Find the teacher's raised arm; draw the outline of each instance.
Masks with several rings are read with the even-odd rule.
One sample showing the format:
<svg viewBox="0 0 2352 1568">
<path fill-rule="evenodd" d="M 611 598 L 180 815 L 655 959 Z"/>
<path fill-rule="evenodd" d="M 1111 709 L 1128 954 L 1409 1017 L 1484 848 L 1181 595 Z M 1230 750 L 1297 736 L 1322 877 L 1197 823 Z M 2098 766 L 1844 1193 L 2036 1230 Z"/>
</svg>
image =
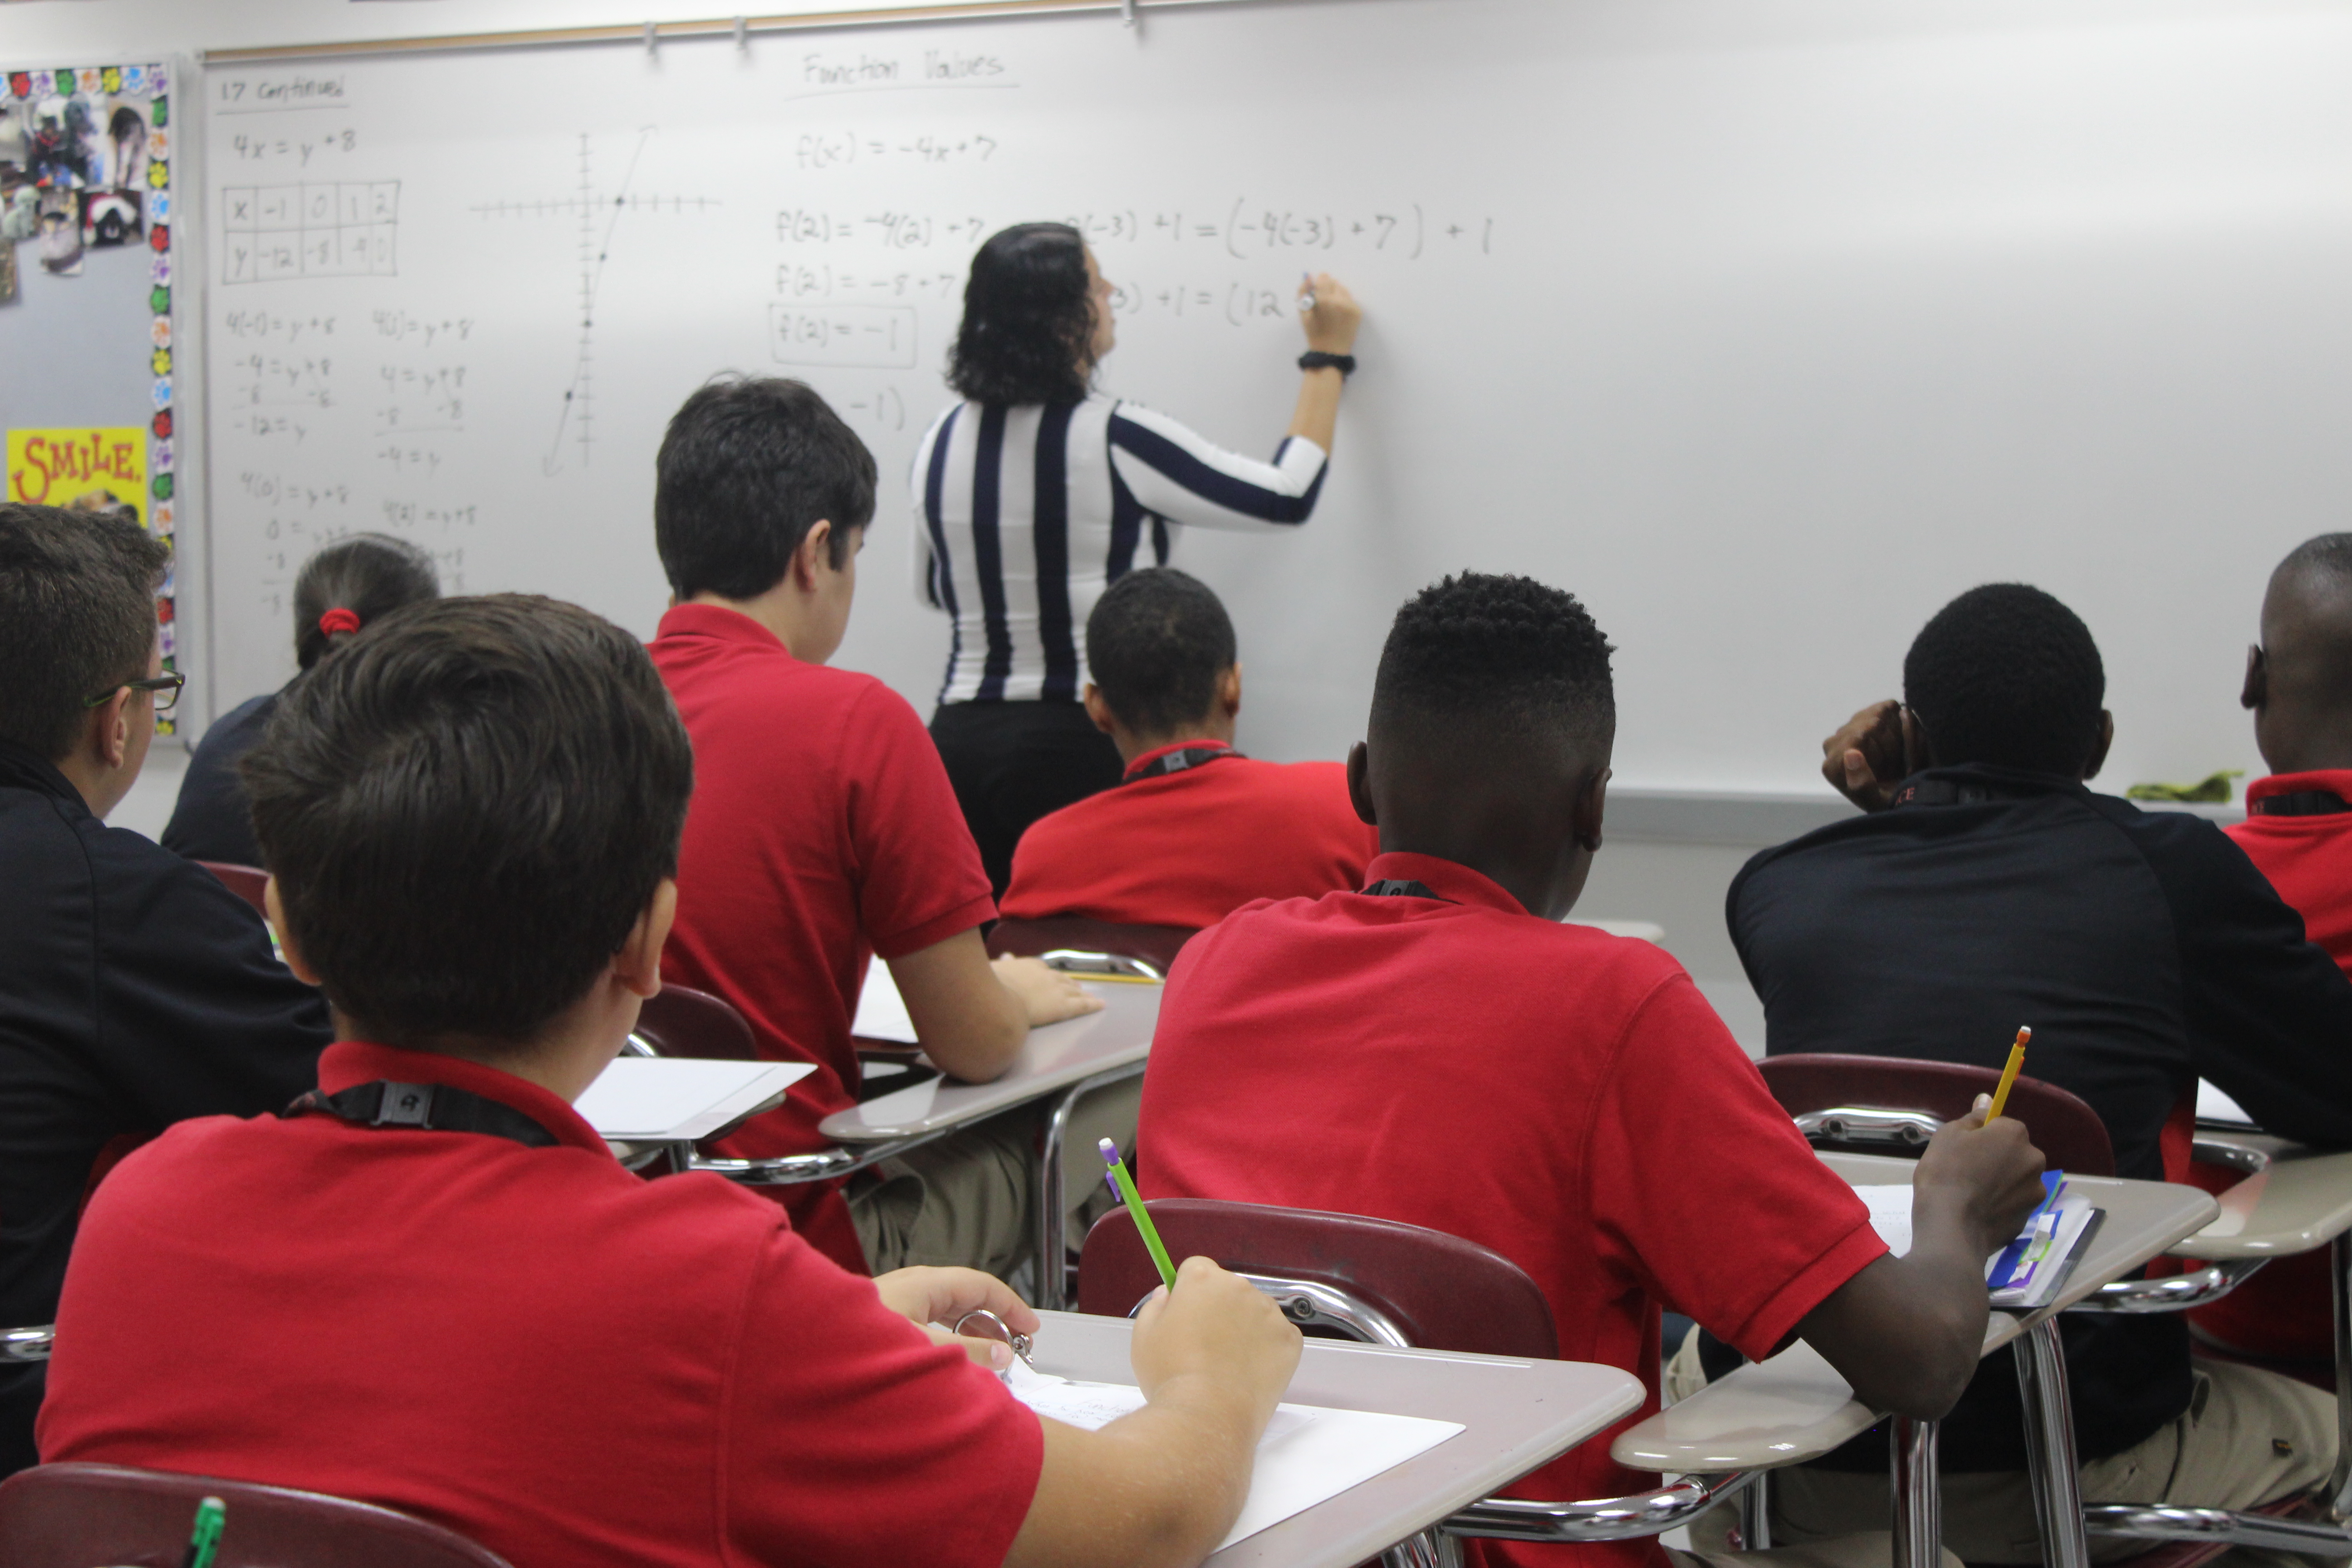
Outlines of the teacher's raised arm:
<svg viewBox="0 0 2352 1568">
<path fill-rule="evenodd" d="M 955 623 L 949 664 L 931 728 L 992 883 L 1001 897 L 1019 836 L 1038 816 L 1121 782 L 1118 752 L 1085 715 L 1083 627 L 1107 584 L 1138 565 L 1168 563 L 1173 524 L 1280 531 L 1307 522 L 1318 500 L 1361 311 L 1343 284 L 1325 274 L 1305 280 L 1298 303 L 1307 342 L 1294 419 L 1269 461 L 1222 449 L 1169 416 L 1095 390 L 1096 369 L 1117 343 L 1111 289 L 1076 229 L 1063 224 L 1024 224 L 994 234 L 974 256 L 947 378 L 959 398 L 932 423 L 918 449 L 910 480 L 920 526 L 915 561 L 918 592 Z"/>
</svg>

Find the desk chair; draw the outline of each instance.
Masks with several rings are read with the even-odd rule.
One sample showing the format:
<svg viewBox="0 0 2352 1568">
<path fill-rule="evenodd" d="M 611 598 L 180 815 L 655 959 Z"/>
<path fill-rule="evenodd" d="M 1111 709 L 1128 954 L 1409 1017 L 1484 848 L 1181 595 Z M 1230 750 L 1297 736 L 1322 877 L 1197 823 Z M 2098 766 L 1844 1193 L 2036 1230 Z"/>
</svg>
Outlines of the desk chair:
<svg viewBox="0 0 2352 1568">
<path fill-rule="evenodd" d="M 89 1568 L 94 1563 L 167 1568 L 183 1561 L 198 1503 L 206 1496 L 219 1497 L 227 1508 L 215 1568 L 282 1568 L 290 1563 L 332 1563 L 337 1568 L 508 1568 L 505 1560 L 445 1528 L 394 1510 L 324 1495 L 236 1481 L 94 1464 L 39 1465 L 0 1482 L 0 1559 L 14 1568 Z"/>
<path fill-rule="evenodd" d="M 1038 919 L 1001 919 L 988 933 L 986 943 L 990 956 L 1041 957 L 1049 952 L 1063 950 L 1108 953 L 1142 960 L 1164 975 L 1183 945 L 1196 931 L 1192 928 L 1118 923 L 1075 916 L 1061 916 Z"/>
<path fill-rule="evenodd" d="M 265 891 L 268 874 L 262 868 L 229 863 L 200 860 L 196 863 L 212 873 L 226 887 L 240 897 L 267 920 Z"/>
<path fill-rule="evenodd" d="M 257 865 L 230 865 L 227 860 L 197 860 L 197 864 L 221 879 L 221 885 L 254 907 L 254 913 L 268 921 L 271 911 L 260 892 L 270 883 L 270 875 Z"/>
<path fill-rule="evenodd" d="M 1978 1094 L 1993 1092 L 2001 1075 L 1993 1069 L 1959 1064 L 1834 1054 L 1801 1054 L 1765 1058 L 1758 1064 L 1769 1088 L 1816 1146 L 1917 1155 L 1940 1123 L 1968 1112 Z M 2220 1510 L 2146 1510 L 2116 1505 L 2086 1510 L 2080 1499 L 2071 1402 L 2056 1320 L 2053 1317 L 2027 1331 L 2015 1346 L 2015 1361 L 2025 1415 L 2028 1465 L 2047 1568 L 2084 1568 L 2088 1562 L 2085 1520 L 2099 1520 L 2102 1534 L 2137 1533 L 2180 1543 L 2200 1529 L 2201 1551 L 2168 1548 L 2131 1559 L 2142 1568 L 2190 1568 L 2232 1543 L 2278 1545 L 2275 1528 L 2204 1546 L 2218 1525 L 2212 1521 L 2184 1521 L 2176 1516 Z M 2115 1174 L 2111 1140 L 2095 1111 L 2069 1090 L 2020 1075 L 2003 1112 L 2023 1121 L 2052 1168 L 2101 1176 Z M 2112 1282 L 2071 1311 L 2144 1313 L 2189 1310 L 2221 1298 L 2263 1265 L 2260 1258 L 2227 1260 L 2190 1273 Z M 1933 1542 L 1940 1536 L 1940 1497 L 1936 1472 L 1934 1424 L 1897 1419 L 1890 1438 L 1899 1541 Z"/>
<path fill-rule="evenodd" d="M 1430 1229 L 1379 1218 L 1181 1197 L 1151 1201 L 1146 1205 L 1173 1257 L 1208 1256 L 1273 1298 L 1301 1330 L 1381 1345 L 1554 1360 L 1559 1343 L 1549 1303 L 1535 1282 L 1512 1261 L 1475 1243 Z M 1758 1472 L 1724 1477 L 1711 1489 L 1691 1476 L 1650 1493 L 1572 1503 L 1490 1498 L 1381 1554 L 1382 1568 L 1459 1568 L 1461 1538 L 1560 1542 L 1634 1539 L 1662 1534 L 1742 1490 Z M 1079 1259 L 1078 1310 L 1097 1316 L 1129 1316 L 1161 1281 L 1128 1212 L 1123 1207 L 1108 1212 L 1090 1230 Z"/>
</svg>

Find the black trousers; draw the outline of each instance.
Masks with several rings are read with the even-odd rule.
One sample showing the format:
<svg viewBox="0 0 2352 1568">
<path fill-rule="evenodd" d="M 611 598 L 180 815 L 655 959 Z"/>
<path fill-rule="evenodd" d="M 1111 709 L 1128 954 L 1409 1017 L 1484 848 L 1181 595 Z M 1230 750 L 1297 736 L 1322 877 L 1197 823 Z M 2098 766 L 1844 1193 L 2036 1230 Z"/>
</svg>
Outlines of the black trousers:
<svg viewBox="0 0 2352 1568">
<path fill-rule="evenodd" d="M 969 828 L 979 847 L 994 895 L 1001 899 L 1009 881 L 1014 847 L 1029 825 L 1048 813 L 1119 784 L 1124 765 L 1109 737 L 1096 730 L 1080 702 L 1068 700 L 975 701 L 940 705 L 929 726 Z"/>
</svg>

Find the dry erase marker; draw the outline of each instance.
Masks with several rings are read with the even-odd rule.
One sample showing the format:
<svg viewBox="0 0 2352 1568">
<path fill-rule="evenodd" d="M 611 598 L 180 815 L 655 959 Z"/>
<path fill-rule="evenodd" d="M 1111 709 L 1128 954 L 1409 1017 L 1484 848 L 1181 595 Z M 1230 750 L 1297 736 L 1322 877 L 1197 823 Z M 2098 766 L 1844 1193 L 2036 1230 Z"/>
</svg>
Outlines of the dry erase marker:
<svg viewBox="0 0 2352 1568">
<path fill-rule="evenodd" d="M 1312 312 L 1317 307 L 1312 274 L 1302 272 L 1302 292 L 1298 300 L 1298 309 L 1302 313 Z"/>
<path fill-rule="evenodd" d="M 1098 1145 L 1108 1166 L 1112 1183 L 1129 1213 L 1167 1288 L 1172 1291 L 1176 1279 L 1175 1269 L 1113 1141 L 1106 1137 L 1100 1140 Z"/>
<path fill-rule="evenodd" d="M 2021 1027 L 1990 1106 L 1986 1119 L 1988 1122 L 2001 1116 L 2008 1097 L 2020 1071 L 2032 1031 L 2030 1027 Z"/>
<path fill-rule="evenodd" d="M 208 1496 L 201 1500 L 196 1514 L 191 1541 L 182 1562 L 182 1568 L 210 1568 L 217 1551 L 225 1521 L 225 1505 L 220 1498 Z"/>
</svg>

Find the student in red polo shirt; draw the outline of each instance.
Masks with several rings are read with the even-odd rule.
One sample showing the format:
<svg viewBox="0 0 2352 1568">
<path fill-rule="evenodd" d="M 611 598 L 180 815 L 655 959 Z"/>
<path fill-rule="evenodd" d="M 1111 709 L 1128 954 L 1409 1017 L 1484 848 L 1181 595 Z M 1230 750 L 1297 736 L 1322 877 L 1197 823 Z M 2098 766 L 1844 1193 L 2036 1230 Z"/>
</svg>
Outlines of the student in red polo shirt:
<svg viewBox="0 0 2352 1568">
<path fill-rule="evenodd" d="M 1086 711 L 1114 742 L 1126 766 L 1121 784 L 1052 813 L 1028 827 L 1016 848 L 1002 912 L 1017 918 L 1075 915 L 1126 923 L 1202 929 L 1253 899 L 1307 896 L 1360 886 L 1378 837 L 1349 804 L 1343 765 L 1327 761 L 1277 764 L 1248 758 L 1232 748 L 1243 685 L 1234 628 L 1223 605 L 1208 587 L 1181 571 L 1162 567 L 1129 572 L 1100 596 L 1087 620 Z"/>
<path fill-rule="evenodd" d="M 677 917 L 662 964 L 667 978 L 723 996 L 746 1017 L 763 1058 L 816 1063 L 785 1104 L 725 1141 L 726 1153 L 754 1158 L 827 1148 L 822 1120 L 854 1104 L 861 1072 L 849 1031 L 870 955 L 885 959 L 930 1060 L 961 1079 L 987 1080 L 1003 1072 L 1031 1027 L 1100 1008 L 1075 982 L 1033 960 L 988 960 L 980 928 L 996 916 L 987 879 L 934 743 L 910 705 L 876 678 L 825 667 L 847 630 L 864 535 L 875 506 L 875 463 L 861 441 L 812 388 L 783 379 L 725 379 L 698 389 L 674 416 L 657 456 L 656 543 L 675 597 L 651 650 L 693 741 L 698 782 L 681 850 Z M 838 1182 L 773 1189 L 803 1234 L 845 1266 L 882 1271 L 915 1262 L 1009 1268 L 1033 1237 L 1034 1118 L 1003 1115 L 857 1177 L 845 1200 Z"/>
<path fill-rule="evenodd" d="M 1654 945 L 1565 923 L 1599 847 L 1614 721 L 1608 644 L 1577 600 L 1525 578 L 1465 574 L 1425 590 L 1400 611 L 1380 664 L 1368 736 L 1347 763 L 1356 809 L 1380 828 L 1381 850 L 1364 891 L 1249 905 L 1189 942 L 1170 977 L 1145 1087 L 1139 1138 L 1146 1191 L 1378 1215 L 1449 1232 L 1493 1247 L 1526 1268 L 1550 1298 L 1563 1358 L 1624 1367 L 1651 1391 L 1635 1420 L 1657 1408 L 1660 1304 L 1687 1313 L 1756 1360 L 1802 1336 L 1874 1407 L 1940 1417 L 1974 1373 L 1988 1313 L 1983 1262 L 2040 1198 L 2041 1159 L 2012 1118 L 1983 1126 L 1980 1111 L 1938 1132 L 1917 1168 L 1912 1250 L 1890 1258 L 1857 1197 L 1816 1158 L 1679 965 Z M 1615 1464 L 1604 1433 L 1513 1488 L 1520 1496 L 1577 1500 L 1625 1494 L 1654 1483 Z M 1663 1549 L 1649 1540 L 1570 1547 L 1476 1542 L 1484 1563 L 1664 1564 Z M 1884 1534 L 1796 1547 L 1775 1561 L 1885 1562 Z"/>
<path fill-rule="evenodd" d="M 707 1173 L 644 1182 L 622 1168 L 570 1103 L 606 1068 L 655 991 L 693 768 L 687 737 L 642 647 L 613 625 L 552 600 L 502 596 L 425 604 L 391 616 L 287 693 L 245 772 L 288 964 L 324 988 L 339 1027 L 312 1092 L 279 1117 L 184 1121 L 123 1162 L 94 1196 L 67 1278 L 38 1436 L 44 1458 L 132 1465 L 340 1494 L 436 1520 L 520 1564 L 693 1568 L 734 1564 L 1193 1564 L 1223 1535 L 1245 1498 L 1255 1441 L 1297 1363 L 1297 1333 L 1248 1285 L 1199 1258 L 1137 1324 L 1132 1357 L 1150 1405 L 1096 1433 L 1038 1419 L 988 1371 L 1004 1347 L 924 1329 L 984 1305 L 1024 1332 L 1039 1321 L 1002 1283 L 969 1270 L 914 1268 L 869 1280 L 823 1258 L 767 1200 Z"/>
<path fill-rule="evenodd" d="M 2261 613 L 2261 642 L 2250 648 L 2241 702 L 2253 712 L 2256 743 L 2272 773 L 2247 786 L 2245 822 L 2225 829 L 2303 919 L 2307 937 L 2352 975 L 2352 532 L 2315 536 L 2289 553 L 2272 574 Z M 2204 1337 L 2237 1352 L 2282 1358 L 2320 1360 L 2334 1355 L 2327 1255 L 2323 1251 L 2276 1261 L 2226 1298 L 2191 1315 L 2192 1326 Z"/>
</svg>

